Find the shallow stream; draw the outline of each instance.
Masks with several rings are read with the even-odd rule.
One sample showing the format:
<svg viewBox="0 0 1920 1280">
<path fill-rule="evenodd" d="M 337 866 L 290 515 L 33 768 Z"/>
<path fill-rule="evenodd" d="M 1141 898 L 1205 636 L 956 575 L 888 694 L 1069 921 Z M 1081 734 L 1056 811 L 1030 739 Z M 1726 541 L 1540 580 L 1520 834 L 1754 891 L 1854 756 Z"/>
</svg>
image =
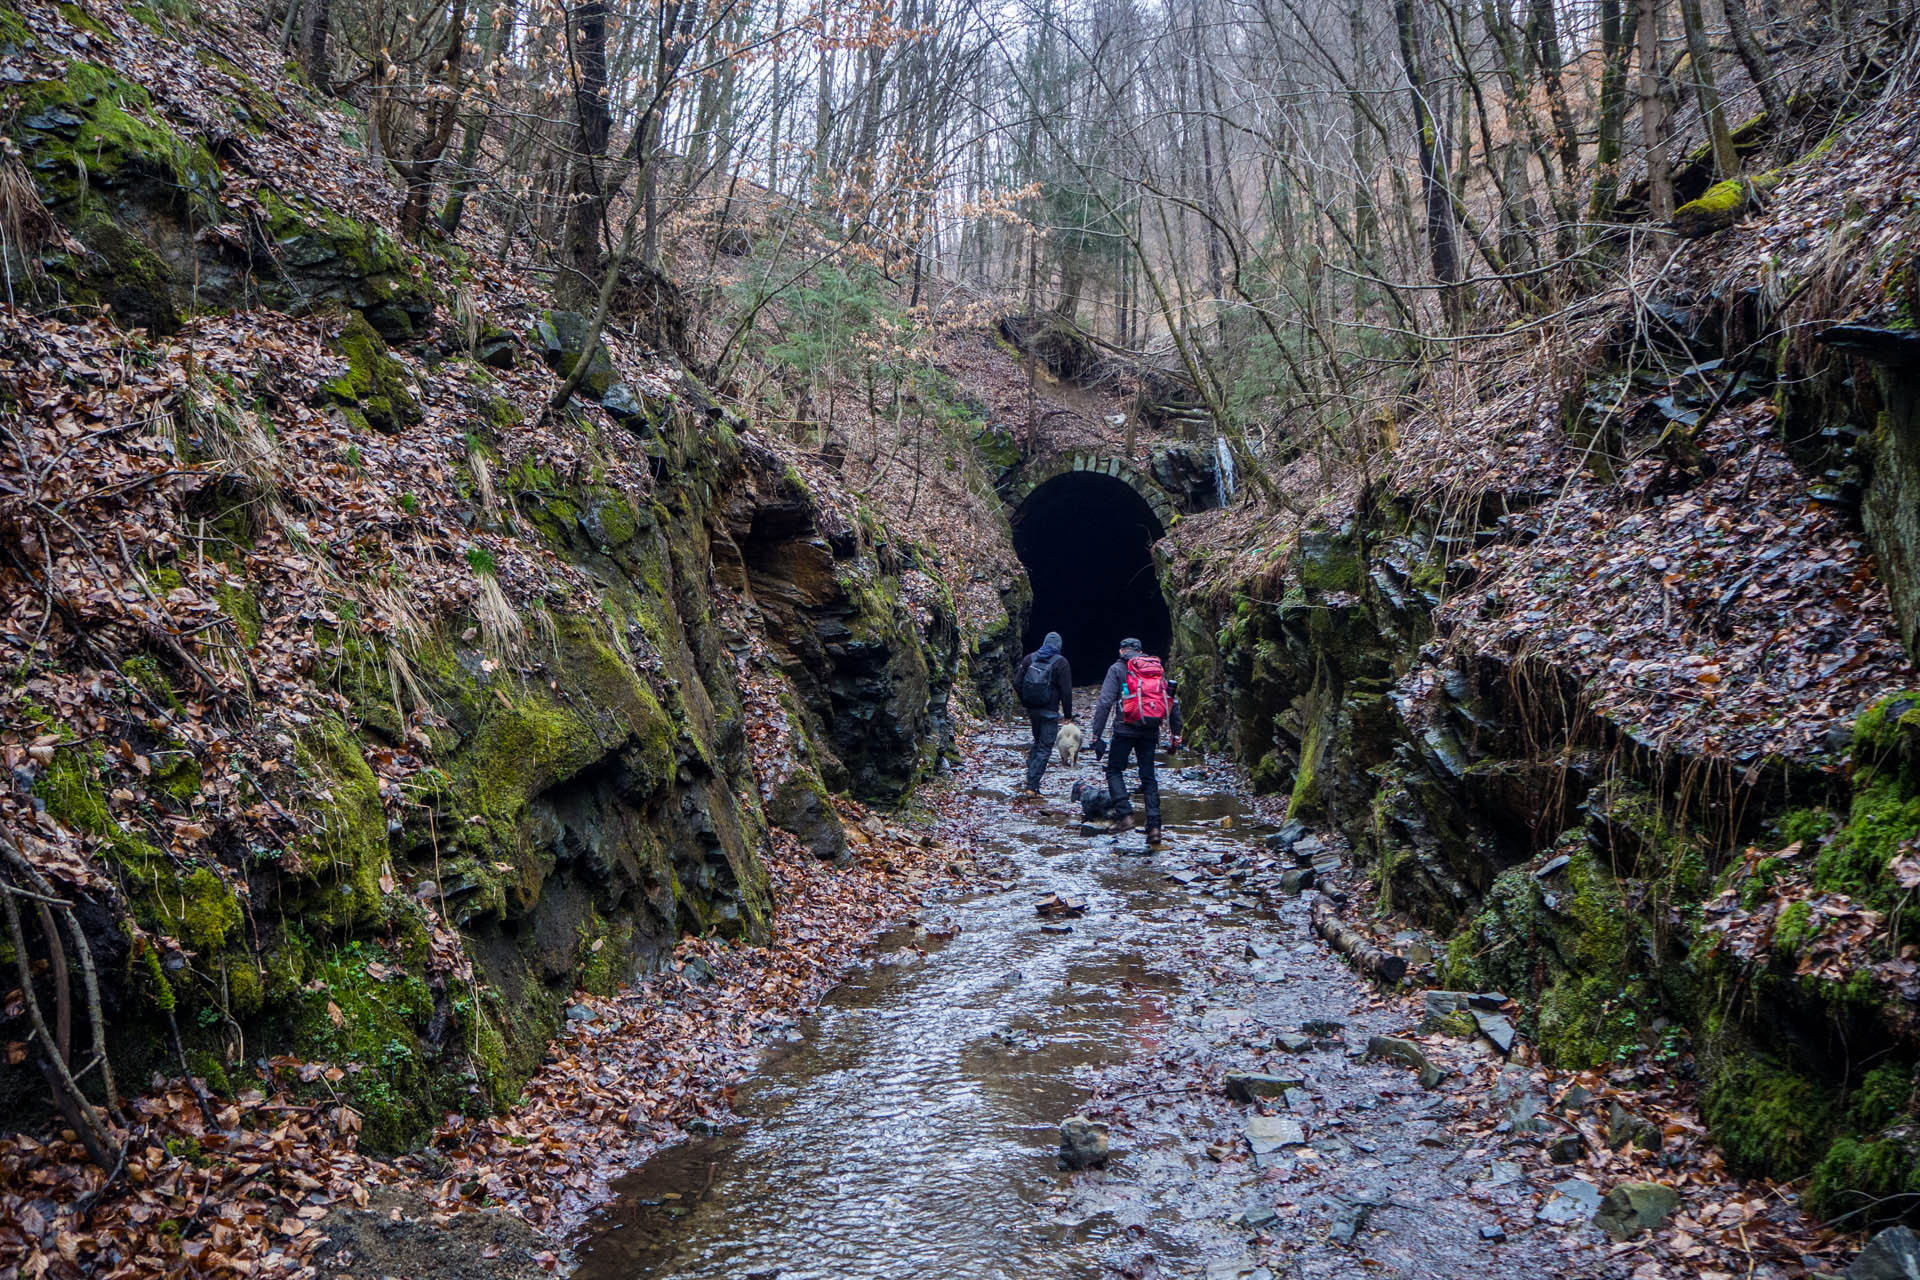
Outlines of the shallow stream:
<svg viewBox="0 0 1920 1280">
<path fill-rule="evenodd" d="M 997 1280 L 1114 1275 L 1262 1276 L 1249 1224 L 1235 1218 L 1279 1178 L 1337 1191 L 1341 1176 L 1439 1164 L 1432 1097 L 1389 1068 L 1353 1062 L 1337 1041 L 1303 1062 L 1318 1077 L 1297 1101 L 1323 1140 L 1282 1172 L 1247 1159 L 1238 1131 L 1246 1112 L 1192 1081 L 1222 1063 L 1264 1069 L 1275 1029 L 1330 1012 L 1359 1026 L 1367 990 L 1305 936 L 1298 913 L 1241 892 L 1225 868 L 1259 866 L 1263 831 L 1223 779 L 1187 757 L 1160 766 L 1168 850 L 1150 857 L 1140 834 L 1086 836 L 1064 794 L 1072 778 L 1096 776 L 1089 752 L 1073 771 L 1050 770 L 1044 802 L 1014 802 L 1026 734 L 1008 725 L 979 746 L 961 779 L 981 815 L 977 843 L 1006 857 L 1012 883 L 940 905 L 923 925 L 906 929 L 765 1060 L 734 1103 L 742 1123 L 662 1152 L 616 1187 L 619 1198 L 575 1246 L 585 1280 L 715 1277 L 762 1280 Z M 1302 1274 L 1505 1274 L 1476 1235 L 1471 1213 L 1453 1223 L 1465 1255 L 1413 1221 L 1401 1247 L 1365 1264 L 1334 1248 Z M 1105 1096 L 1139 1113 L 1114 1133 L 1120 1152 L 1110 1170 L 1071 1174 L 1058 1168 L 1059 1121 L 1083 1107 L 1103 1080 Z M 1389 1116 L 1404 1124 L 1394 1155 L 1340 1134 Z M 1035 904 L 1050 893 L 1085 901 L 1086 912 L 1065 922 L 1041 919 Z M 1364 1177 L 1381 1223 L 1406 1204 Z M 1231 1159 L 1202 1149 L 1216 1139 L 1234 1147 Z"/>
</svg>

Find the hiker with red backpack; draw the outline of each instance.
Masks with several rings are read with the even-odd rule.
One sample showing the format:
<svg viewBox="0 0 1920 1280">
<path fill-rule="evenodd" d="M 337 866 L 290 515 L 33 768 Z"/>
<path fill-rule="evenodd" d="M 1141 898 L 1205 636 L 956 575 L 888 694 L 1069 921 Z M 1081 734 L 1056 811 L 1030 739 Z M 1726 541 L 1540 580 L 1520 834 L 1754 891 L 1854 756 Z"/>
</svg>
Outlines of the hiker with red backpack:
<svg viewBox="0 0 1920 1280">
<path fill-rule="evenodd" d="M 1138 764 L 1144 803 L 1147 843 L 1158 844 L 1161 838 L 1161 817 L 1155 757 L 1163 724 L 1170 728 L 1177 746 L 1180 732 L 1179 710 L 1160 659 L 1143 653 L 1139 640 L 1130 637 L 1121 642 L 1118 660 L 1108 669 L 1096 706 L 1091 728 L 1095 757 L 1105 754 L 1108 790 L 1117 831 L 1131 827 L 1131 804 L 1125 776 L 1130 755 Z M 1103 737 L 1109 715 L 1117 712 L 1110 747 Z"/>
</svg>

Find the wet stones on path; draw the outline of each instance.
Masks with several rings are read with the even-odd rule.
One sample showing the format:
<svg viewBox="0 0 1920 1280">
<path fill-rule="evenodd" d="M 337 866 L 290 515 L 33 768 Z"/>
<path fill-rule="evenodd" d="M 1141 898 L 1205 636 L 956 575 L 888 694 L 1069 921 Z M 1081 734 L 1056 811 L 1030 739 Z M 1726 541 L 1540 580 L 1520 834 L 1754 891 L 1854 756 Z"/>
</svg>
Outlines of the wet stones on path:
<svg viewBox="0 0 1920 1280">
<path fill-rule="evenodd" d="M 877 977 L 838 1011 L 830 1008 L 737 1105 L 747 1124 L 726 1138 L 725 1173 L 698 1184 L 702 1204 L 656 1225 L 687 1240 L 634 1245 L 625 1256 L 663 1259 L 644 1273 L 664 1277 L 747 1273 L 772 1260 L 790 1277 L 940 1274 L 943 1280 L 1187 1276 L 1315 1278 L 1628 1274 L 1605 1260 L 1606 1237 L 1588 1226 L 1607 1188 L 1592 1184 L 1591 1204 L 1551 1187 L 1539 1132 L 1494 1132 L 1511 1098 L 1489 1099 L 1484 1076 L 1502 1063 L 1500 1024 L 1482 1027 L 1472 1014 L 1508 1019 L 1499 993 L 1470 993 L 1444 1012 L 1466 1014 L 1465 1038 L 1420 1031 L 1421 1001 L 1379 993 L 1312 934 L 1309 913 L 1318 892 L 1287 873 L 1310 869 L 1317 883 L 1339 880 L 1339 850 L 1303 827 L 1266 831 L 1224 787 L 1224 771 L 1162 771 L 1167 847 L 1151 852 L 1139 831 L 1080 837 L 1078 809 L 1055 792 L 1014 805 L 1025 738 L 1003 729 L 961 769 L 973 812 L 968 839 L 1010 862 L 1002 890 L 956 906 L 954 939 L 891 982 Z M 1572 1198 L 1565 1229 L 1547 1225 L 1539 1208 Z"/>
</svg>

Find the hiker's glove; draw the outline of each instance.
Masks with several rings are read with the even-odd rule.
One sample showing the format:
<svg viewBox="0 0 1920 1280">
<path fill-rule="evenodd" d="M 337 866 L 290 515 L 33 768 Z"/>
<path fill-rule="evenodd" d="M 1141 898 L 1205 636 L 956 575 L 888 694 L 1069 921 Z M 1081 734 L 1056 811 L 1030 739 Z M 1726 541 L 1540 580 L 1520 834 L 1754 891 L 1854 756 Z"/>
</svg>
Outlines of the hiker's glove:
<svg viewBox="0 0 1920 1280">
<path fill-rule="evenodd" d="M 1179 750 L 1182 746 L 1182 738 L 1178 735 L 1173 735 L 1170 740 L 1172 750 Z"/>
<path fill-rule="evenodd" d="M 1093 751 L 1096 759 L 1103 759 L 1107 750 L 1107 741 L 1097 738 L 1093 740 Z"/>
</svg>

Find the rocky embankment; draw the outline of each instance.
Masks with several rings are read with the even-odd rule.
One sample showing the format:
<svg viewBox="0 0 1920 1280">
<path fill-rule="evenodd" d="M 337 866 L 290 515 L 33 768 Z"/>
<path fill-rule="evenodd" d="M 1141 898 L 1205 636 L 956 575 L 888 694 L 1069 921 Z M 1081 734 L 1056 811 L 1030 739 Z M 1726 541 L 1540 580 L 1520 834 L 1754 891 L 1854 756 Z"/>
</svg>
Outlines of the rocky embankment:
<svg viewBox="0 0 1920 1280">
<path fill-rule="evenodd" d="M 54 1090 L 79 1131 L 182 1064 L 220 1096 L 280 1088 L 349 1108 L 368 1148 L 411 1147 L 449 1110 L 485 1113 L 517 1097 L 578 988 L 601 992 L 659 963 L 684 933 L 764 938 L 771 904 L 761 850 L 770 825 L 830 858 L 847 845 L 832 793 L 894 802 L 936 765 L 967 648 L 943 587 L 877 517 L 809 483 L 711 396 L 673 351 L 646 351 L 612 327 L 573 403 L 550 411 L 552 390 L 583 356 L 584 317 L 548 310 L 540 291 L 456 244 L 407 245 L 334 108 L 248 77 L 251 28 L 46 4 L 0 17 L 5 179 L 23 231 L 4 250 L 21 309 L 0 318 L 0 415 L 11 422 L 0 473 L 7 790 L 0 800 L 10 883 L 39 897 L 0 940 L 8 963 L 42 973 L 0 1012 L 0 1103 L 26 1123 Z M 60 1063 L 26 1042 L 40 1024 L 57 1028 Z"/>
<path fill-rule="evenodd" d="M 1524 1032 L 1548 1064 L 1578 1067 L 1651 1060 L 1697 1085 L 1705 1119 L 1735 1169 L 1799 1182 L 1808 1207 L 1856 1226 L 1908 1213 L 1920 1173 L 1912 1125 L 1920 983 L 1907 898 L 1920 877 L 1920 697 L 1911 665 L 1920 480 L 1911 316 L 1919 281 L 1899 204 L 1863 203 L 1844 176 L 1887 157 L 1885 125 L 1857 132 L 1839 155 L 1793 167 L 1773 214 L 1707 248 L 1666 292 L 1596 312 L 1564 377 L 1519 373 L 1541 350 L 1516 342 L 1513 366 L 1454 388 L 1473 405 L 1410 424 L 1393 470 L 1291 528 L 1255 529 L 1252 550 L 1228 557 L 1190 535 L 1168 574 L 1179 607 L 1175 653 L 1200 733 L 1248 761 L 1257 786 L 1287 795 L 1289 815 L 1342 833 L 1384 916 L 1422 926 L 1443 942 L 1428 982 L 1519 997 Z M 1850 276 L 1807 250 L 1809 224 L 1852 246 L 1876 271 Z M 1770 260 L 1799 286 L 1761 287 Z"/>
</svg>

